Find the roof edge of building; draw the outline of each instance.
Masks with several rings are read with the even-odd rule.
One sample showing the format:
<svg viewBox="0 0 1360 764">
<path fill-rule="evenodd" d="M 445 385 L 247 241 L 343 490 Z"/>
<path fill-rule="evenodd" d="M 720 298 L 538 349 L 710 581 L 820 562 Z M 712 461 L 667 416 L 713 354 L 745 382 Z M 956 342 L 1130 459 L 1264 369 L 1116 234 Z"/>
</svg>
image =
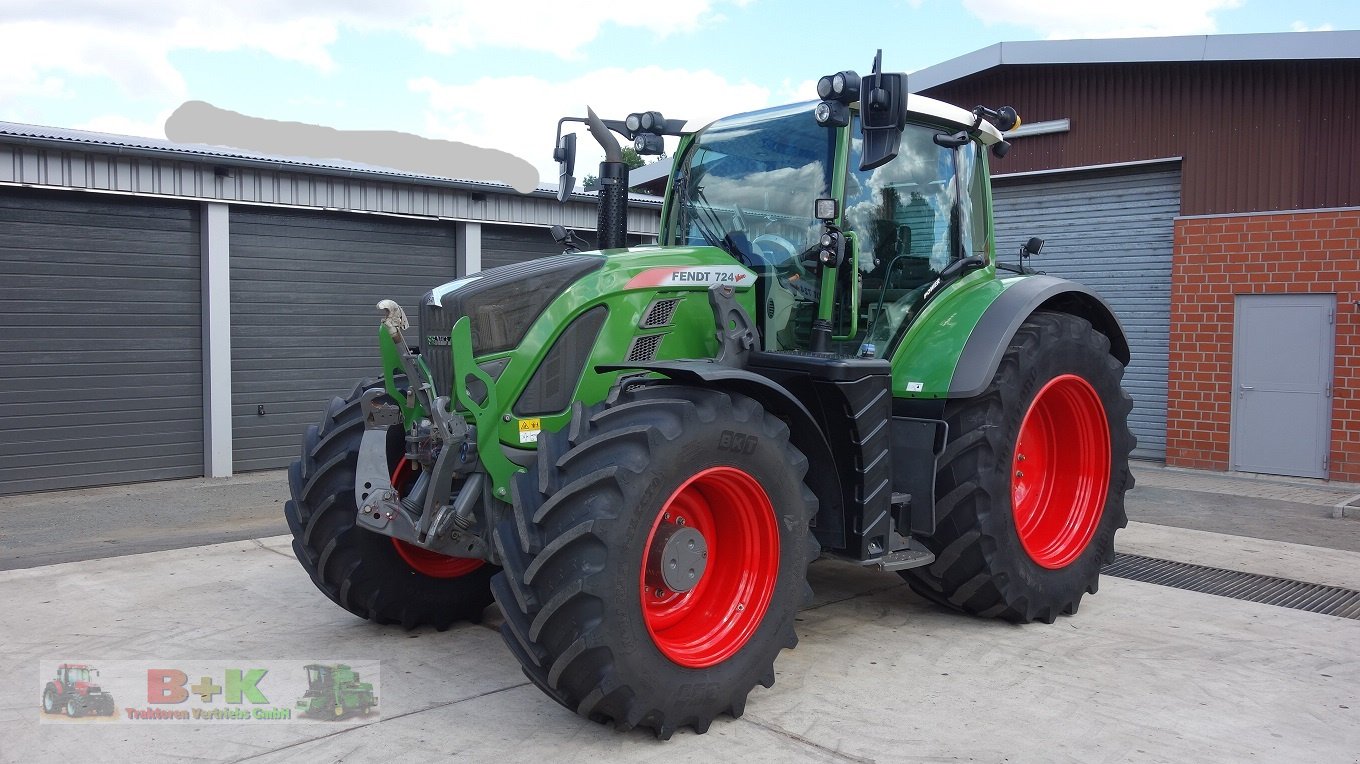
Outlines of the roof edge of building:
<svg viewBox="0 0 1360 764">
<path fill-rule="evenodd" d="M 1267 33 L 1001 42 L 913 72 L 908 78 L 912 92 L 919 92 L 1003 65 L 1030 65 L 1234 61 L 1360 59 L 1360 30 Z"/>
<path fill-rule="evenodd" d="M 231 167 L 264 168 L 327 176 L 451 188 L 474 193 L 497 193 L 556 198 L 557 187 L 541 185 L 529 192 L 523 194 L 508 184 L 405 173 L 396 170 L 360 164 L 268 155 L 231 148 L 196 144 L 180 144 L 165 140 L 0 121 L 0 143 L 11 143 L 42 148 L 74 149 L 97 153 L 163 159 Z M 630 201 L 648 205 L 659 205 L 661 200 L 645 195 L 630 194 Z M 597 194 L 572 192 L 569 201 L 593 203 Z"/>
</svg>

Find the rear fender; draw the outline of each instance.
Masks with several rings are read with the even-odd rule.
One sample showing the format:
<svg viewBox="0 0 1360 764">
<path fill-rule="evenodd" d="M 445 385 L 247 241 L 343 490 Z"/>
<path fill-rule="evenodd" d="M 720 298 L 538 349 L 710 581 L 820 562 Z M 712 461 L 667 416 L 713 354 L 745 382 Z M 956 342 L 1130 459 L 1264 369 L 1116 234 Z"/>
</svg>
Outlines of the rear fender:
<svg viewBox="0 0 1360 764">
<path fill-rule="evenodd" d="M 1110 340 L 1110 354 L 1126 366 L 1130 362 L 1130 351 L 1126 336 L 1117 318 L 1107 304 L 1095 292 L 1080 284 L 1051 276 L 1037 275 L 1014 280 L 983 312 L 964 344 L 948 388 L 948 398 L 968 398 L 981 394 L 990 383 L 1012 338 L 1023 321 L 1039 309 L 1076 315 L 1087 320 Z"/>
</svg>

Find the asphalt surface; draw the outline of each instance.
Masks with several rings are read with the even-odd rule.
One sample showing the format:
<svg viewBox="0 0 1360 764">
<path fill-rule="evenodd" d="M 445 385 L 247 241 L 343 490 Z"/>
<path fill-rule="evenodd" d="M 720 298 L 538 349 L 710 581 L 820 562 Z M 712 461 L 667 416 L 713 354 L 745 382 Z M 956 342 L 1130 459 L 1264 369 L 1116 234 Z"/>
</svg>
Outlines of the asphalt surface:
<svg viewBox="0 0 1360 764">
<path fill-rule="evenodd" d="M 0 497 L 0 571 L 272 536 L 288 533 L 282 510 L 288 491 L 285 470 L 245 474 L 225 479 L 194 479 Z M 1263 480 L 1165 468 L 1140 461 L 1135 463 L 1136 487 L 1127 495 L 1126 506 L 1131 521 L 1360 552 L 1360 518 L 1353 515 L 1338 521 L 1336 504 L 1353 499 L 1360 505 L 1360 486 L 1304 481 Z"/>
</svg>

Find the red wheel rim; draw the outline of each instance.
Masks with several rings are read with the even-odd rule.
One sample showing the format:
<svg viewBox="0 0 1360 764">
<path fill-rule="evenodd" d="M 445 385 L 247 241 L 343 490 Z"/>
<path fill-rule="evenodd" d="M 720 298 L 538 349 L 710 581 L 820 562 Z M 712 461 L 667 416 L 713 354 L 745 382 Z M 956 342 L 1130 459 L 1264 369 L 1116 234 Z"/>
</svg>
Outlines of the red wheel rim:
<svg viewBox="0 0 1360 764">
<path fill-rule="evenodd" d="M 643 618 L 655 646 L 674 663 L 693 669 L 716 665 L 740 651 L 760 625 L 772 599 L 779 568 L 779 532 L 772 505 L 760 483 L 743 471 L 732 467 L 710 467 L 689 478 L 666 500 L 653 523 L 643 555 L 640 579 Z M 698 583 L 687 591 L 676 591 L 666 586 L 658 574 L 661 555 L 652 548 L 659 532 L 668 524 L 687 526 L 699 532 L 707 549 L 706 567 Z"/>
<path fill-rule="evenodd" d="M 1011 498 L 1016 529 L 1024 549 L 1033 561 L 1044 568 L 1059 569 L 1071 563 L 1087 548 L 1098 526 L 1108 492 L 1111 448 L 1108 424 L 1102 402 L 1092 386 L 1082 378 L 1068 373 L 1050 380 L 1035 397 L 1022 421 L 1012 462 Z"/>
<path fill-rule="evenodd" d="M 478 569 L 484 564 L 484 560 L 446 556 L 392 537 L 392 542 L 399 556 L 415 571 L 429 577 L 443 579 L 460 577 Z M 391 482 L 400 495 L 404 495 L 418 475 L 417 469 L 403 456 L 393 471 Z"/>
</svg>

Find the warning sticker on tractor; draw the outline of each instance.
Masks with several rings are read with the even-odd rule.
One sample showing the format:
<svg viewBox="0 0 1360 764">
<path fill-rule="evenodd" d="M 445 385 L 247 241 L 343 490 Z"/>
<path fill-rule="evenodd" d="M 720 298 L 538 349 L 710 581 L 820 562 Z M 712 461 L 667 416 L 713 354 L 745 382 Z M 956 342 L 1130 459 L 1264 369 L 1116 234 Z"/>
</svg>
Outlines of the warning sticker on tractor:
<svg viewBox="0 0 1360 764">
<path fill-rule="evenodd" d="M 520 444 L 536 443 L 541 429 L 541 420 L 537 418 L 525 419 L 519 421 L 519 440 Z"/>
<path fill-rule="evenodd" d="M 658 287 L 700 287 L 705 288 L 717 285 L 729 285 L 739 289 L 751 286 L 756 281 L 754 273 L 738 265 L 710 266 L 663 267 L 647 269 L 634 276 L 626 285 L 626 289 Z"/>
</svg>

